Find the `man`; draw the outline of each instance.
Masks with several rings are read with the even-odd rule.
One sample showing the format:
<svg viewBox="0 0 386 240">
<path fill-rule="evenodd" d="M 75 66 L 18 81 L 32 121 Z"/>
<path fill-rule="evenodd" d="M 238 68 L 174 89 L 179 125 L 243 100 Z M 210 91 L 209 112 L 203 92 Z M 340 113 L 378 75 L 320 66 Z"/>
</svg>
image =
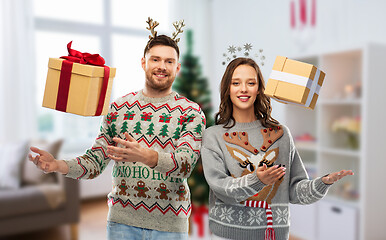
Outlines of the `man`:
<svg viewBox="0 0 386 240">
<path fill-rule="evenodd" d="M 109 212 L 108 217 L 107 231 L 108 239 L 168 239 L 188 239 L 188 219 L 191 209 L 189 188 L 186 181 L 193 169 L 200 155 L 201 139 L 202 132 L 205 127 L 205 116 L 198 104 L 194 103 L 172 91 L 172 84 L 181 67 L 179 61 L 179 50 L 176 41 L 165 35 L 155 36 L 149 41 L 144 51 L 144 56 L 141 61 L 146 79 L 144 88 L 140 91 L 121 97 L 111 104 L 108 114 L 104 119 L 98 136 L 92 148 L 88 149 L 84 155 L 70 160 L 57 160 L 49 153 L 31 146 L 31 150 L 39 155 L 33 157 L 30 153 L 29 158 L 41 169 L 46 172 L 59 172 L 69 177 L 77 179 L 92 179 L 103 172 L 110 160 L 114 160 L 112 190 L 108 195 Z"/>
</svg>

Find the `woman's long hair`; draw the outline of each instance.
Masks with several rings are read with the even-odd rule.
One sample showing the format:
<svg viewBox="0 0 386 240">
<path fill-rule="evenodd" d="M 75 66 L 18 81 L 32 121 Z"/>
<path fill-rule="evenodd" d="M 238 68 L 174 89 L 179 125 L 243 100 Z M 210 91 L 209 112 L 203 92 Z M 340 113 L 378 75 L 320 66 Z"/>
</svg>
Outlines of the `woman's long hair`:
<svg viewBox="0 0 386 240">
<path fill-rule="evenodd" d="M 261 122 L 264 127 L 271 127 L 278 126 L 280 123 L 271 116 L 272 109 L 269 97 L 264 94 L 265 86 L 264 80 L 258 65 L 257 65 L 255 61 L 249 58 L 236 58 L 229 63 L 222 78 L 220 88 L 220 93 L 221 101 L 219 109 L 219 112 L 215 114 L 215 125 L 224 124 L 224 128 L 230 128 L 234 126 L 236 122 L 233 116 L 233 106 L 232 102 L 230 98 L 230 89 L 232 77 L 235 70 L 238 66 L 242 65 L 246 65 L 250 66 L 254 68 L 257 74 L 258 78 L 258 94 L 254 103 L 254 112 L 256 116 Z"/>
</svg>

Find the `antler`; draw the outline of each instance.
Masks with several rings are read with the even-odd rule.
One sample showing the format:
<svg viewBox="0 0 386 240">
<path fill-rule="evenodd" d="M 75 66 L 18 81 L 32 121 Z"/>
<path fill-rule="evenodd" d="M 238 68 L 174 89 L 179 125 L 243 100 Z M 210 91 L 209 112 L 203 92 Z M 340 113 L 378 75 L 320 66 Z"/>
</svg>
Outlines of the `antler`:
<svg viewBox="0 0 386 240">
<path fill-rule="evenodd" d="M 267 151 L 270 146 L 284 134 L 283 130 L 281 126 L 276 126 L 278 127 L 271 128 L 261 129 L 261 132 L 263 136 L 264 141 L 260 149 L 265 152 L 266 151 Z"/>
<path fill-rule="evenodd" d="M 150 26 L 145 28 L 149 30 L 150 30 L 152 35 L 149 35 L 149 39 L 152 39 L 156 37 L 157 35 L 157 31 L 153 30 L 160 24 L 156 21 L 153 21 L 153 18 L 152 20 L 149 16 L 147 21 L 146 21 L 149 25 Z"/>
<path fill-rule="evenodd" d="M 248 140 L 248 133 L 246 132 L 232 132 L 231 134 L 229 133 L 225 133 L 223 136 L 224 140 L 229 143 L 235 144 L 247 150 L 256 155 L 259 151 L 251 145 L 250 144 Z"/>
<path fill-rule="evenodd" d="M 184 21 L 185 20 L 180 20 L 178 23 L 177 21 L 172 25 L 174 26 L 176 30 L 172 35 L 172 39 L 177 43 L 179 42 L 180 38 L 176 38 L 178 34 L 183 32 L 182 28 L 185 26 Z"/>
</svg>

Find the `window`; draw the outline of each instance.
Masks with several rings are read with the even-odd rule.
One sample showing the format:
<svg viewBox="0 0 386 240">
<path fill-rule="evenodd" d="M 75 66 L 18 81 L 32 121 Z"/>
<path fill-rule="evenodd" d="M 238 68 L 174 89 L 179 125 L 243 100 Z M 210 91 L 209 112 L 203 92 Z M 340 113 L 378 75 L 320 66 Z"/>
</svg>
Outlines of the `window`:
<svg viewBox="0 0 386 240">
<path fill-rule="evenodd" d="M 58 1 L 46 0 L 34 0 L 34 8 L 35 16 L 42 18 L 67 21 L 72 22 L 82 22 L 96 24 L 103 24 L 104 15 L 103 6 L 103 0 L 81 0 L 83 1 L 75 0 Z"/>
<path fill-rule="evenodd" d="M 136 91 L 140 90 L 144 86 L 145 76 L 144 72 L 141 67 L 141 59 L 143 56 L 143 48 L 137 46 L 145 46 L 142 44 L 148 40 L 144 37 L 142 37 L 119 34 L 114 34 L 112 38 L 112 52 L 115 57 L 116 61 L 114 65 L 117 68 L 116 79 L 114 83 L 114 97 L 120 97 L 128 93 L 129 88 L 129 92 Z"/>
<path fill-rule="evenodd" d="M 137 29 L 145 29 L 146 25 L 146 21 L 142 21 L 150 16 L 161 24 L 157 27 L 157 31 L 167 31 L 170 27 L 168 26 L 172 24 L 168 20 L 168 1 L 156 0 L 137 1 L 133 5 L 133 1 L 121 0 L 111 0 L 112 20 L 111 22 L 114 27 L 119 27 Z"/>
<path fill-rule="evenodd" d="M 85 117 L 57 111 L 41 107 L 44 92 L 47 70 L 48 58 L 53 57 L 59 57 L 68 54 L 66 46 L 68 42 L 73 41 L 72 47 L 80 52 L 98 53 L 105 58 L 107 65 L 118 68 L 114 81 L 111 101 L 132 91 L 137 91 L 144 86 L 144 73 L 141 67 L 141 59 L 143 55 L 143 49 L 148 39 L 149 32 L 146 28 L 146 20 L 149 15 L 162 24 L 156 29 L 160 32 L 168 32 L 172 26 L 168 16 L 169 2 L 164 0 L 160 1 L 153 0 L 144 2 L 121 0 L 68 0 L 64 1 L 34 0 L 36 57 L 37 95 L 36 104 L 38 115 L 37 126 L 39 137 L 45 139 L 65 138 L 64 150 L 81 152 L 90 145 L 97 135 L 102 117 Z"/>
</svg>

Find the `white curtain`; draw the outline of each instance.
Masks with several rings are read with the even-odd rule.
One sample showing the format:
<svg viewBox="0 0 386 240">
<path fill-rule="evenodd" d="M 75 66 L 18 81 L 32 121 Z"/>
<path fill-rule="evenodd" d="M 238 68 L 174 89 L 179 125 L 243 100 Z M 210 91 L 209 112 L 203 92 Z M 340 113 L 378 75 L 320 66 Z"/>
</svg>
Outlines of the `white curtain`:
<svg viewBox="0 0 386 240">
<path fill-rule="evenodd" d="M 34 51 L 35 47 L 34 40 L 34 32 L 33 1 L 27 0 L 0 0 L 0 141 L 13 141 L 29 139 L 36 133 L 35 94 L 35 62 Z"/>
</svg>

